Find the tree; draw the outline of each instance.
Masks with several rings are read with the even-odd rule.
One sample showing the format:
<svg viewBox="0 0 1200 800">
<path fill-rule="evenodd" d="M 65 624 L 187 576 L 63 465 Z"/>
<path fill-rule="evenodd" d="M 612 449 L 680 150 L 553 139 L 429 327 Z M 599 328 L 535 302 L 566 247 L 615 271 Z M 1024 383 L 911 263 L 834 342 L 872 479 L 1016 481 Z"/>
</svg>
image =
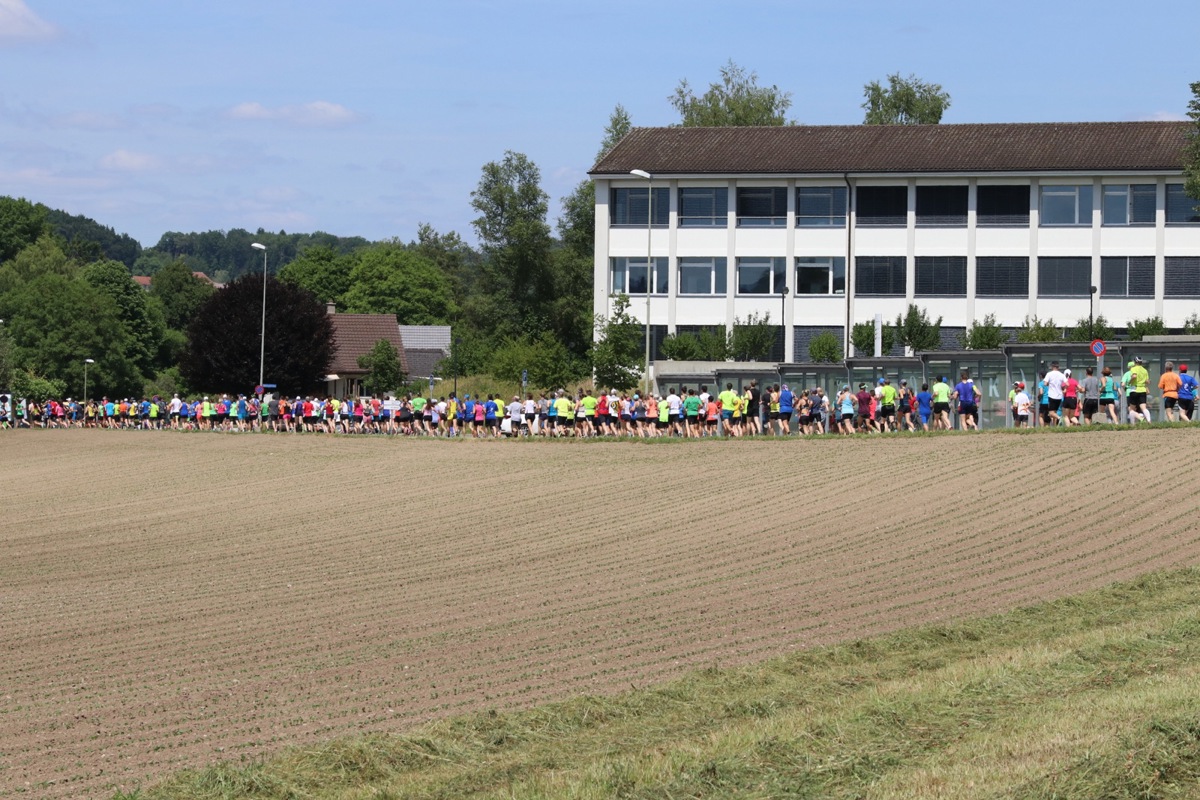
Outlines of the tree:
<svg viewBox="0 0 1200 800">
<path fill-rule="evenodd" d="M 704 328 L 696 333 L 686 332 L 669 335 L 662 341 L 660 350 L 664 358 L 672 360 L 687 361 L 723 361 L 729 359 L 730 349 L 729 337 L 723 328 Z"/>
<path fill-rule="evenodd" d="M 1166 335 L 1168 331 L 1161 317 L 1155 316 L 1144 319 L 1135 319 L 1128 322 L 1126 334 L 1128 341 L 1139 341 L 1150 335 Z"/>
<path fill-rule="evenodd" d="M 621 104 L 617 104 L 610 116 L 608 124 L 605 128 L 604 135 L 596 158 L 597 162 L 601 160 L 632 129 L 631 119 L 626 109 Z"/>
<path fill-rule="evenodd" d="M 1200 314 L 1194 312 L 1184 321 L 1183 331 L 1184 335 L 1200 335 Z"/>
<path fill-rule="evenodd" d="M 0 394 L 11 388 L 11 381 L 13 373 L 13 350 L 12 339 L 6 324 L 0 323 Z"/>
<path fill-rule="evenodd" d="M 57 240 L 49 234 L 45 234 L 24 249 L 13 258 L 0 265 L 0 293 L 6 292 L 41 275 L 54 274 L 72 276 L 78 274 L 78 266 L 64 253 Z"/>
<path fill-rule="evenodd" d="M 914 352 L 935 350 L 939 348 L 941 343 L 940 330 L 942 323 L 942 317 L 938 318 L 935 323 L 930 321 L 926 311 L 910 303 L 904 316 L 898 316 L 895 322 L 896 334 L 896 340 L 905 347 L 911 348 Z"/>
<path fill-rule="evenodd" d="M 351 271 L 354 265 L 354 258 L 349 255 L 339 254 L 330 247 L 323 245 L 317 245 L 306 250 L 297 258 L 284 265 L 277 274 L 280 280 L 300 287 L 310 292 L 321 302 L 338 302 L 351 285 Z"/>
<path fill-rule="evenodd" d="M 612 313 L 607 318 L 597 315 L 595 323 L 598 336 L 592 350 L 592 363 L 596 383 L 600 386 L 610 386 L 619 390 L 628 390 L 636 387 L 641 376 L 644 357 L 644 326 L 628 314 L 630 302 L 627 295 L 621 294 L 616 297 Z"/>
<path fill-rule="evenodd" d="M 816 363 L 836 363 L 843 360 L 843 352 L 842 343 L 839 336 L 830 331 L 824 331 L 810 338 L 808 349 L 809 361 Z"/>
<path fill-rule="evenodd" d="M 141 254 L 142 248 L 138 242 L 126 234 L 117 234 L 113 228 L 105 226 L 83 215 L 72 215 L 60 210 L 47 210 L 46 219 L 49 227 L 65 244 L 67 253 L 80 255 L 79 260 L 87 262 L 105 259 L 120 261 L 128 268 L 132 268 Z"/>
<path fill-rule="evenodd" d="M 485 164 L 480 182 L 472 194 L 472 206 L 481 215 L 473 221 L 485 258 L 483 292 L 493 298 L 491 313 L 496 323 L 494 332 L 502 336 L 515 336 L 525 333 L 537 334 L 548 327 L 546 310 L 554 298 L 555 285 L 550 257 L 552 241 L 547 221 L 548 197 L 540 187 L 540 171 L 525 155 L 507 150 L 502 161 Z"/>
<path fill-rule="evenodd" d="M 1043 321 L 1036 317 L 1026 317 L 1022 327 L 1017 331 L 1016 340 L 1021 343 L 1036 343 L 1053 342 L 1063 340 L 1060 328 L 1050 319 Z"/>
<path fill-rule="evenodd" d="M 369 352 L 358 357 L 357 362 L 359 367 L 367 370 L 367 374 L 363 381 L 364 392 L 371 395 L 383 395 L 395 391 L 401 387 L 407 378 L 402 370 L 399 354 L 394 346 L 385 339 L 379 339 Z"/>
<path fill-rule="evenodd" d="M 973 320 L 971 325 L 965 330 L 961 340 L 962 346 L 968 350 L 996 350 L 1007 341 L 1007 337 L 1004 333 L 994 314 L 987 314 L 982 321 Z"/>
<path fill-rule="evenodd" d="M 84 359 L 91 358 L 97 363 L 89 366 L 89 385 L 98 393 L 129 395 L 140 391 L 142 378 L 139 368 L 128 356 L 131 344 L 117 304 L 108 294 L 95 288 L 77 272 L 70 274 L 43 272 L 0 296 L 0 315 L 11 337 L 11 359 L 14 369 L 22 369 L 50 379 L 62 380 L 71 393 L 82 392 Z"/>
<path fill-rule="evenodd" d="M 400 325 L 426 325 L 447 324 L 455 315 L 450 281 L 432 262 L 399 243 L 388 241 L 360 251 L 357 255 L 357 262 L 349 274 L 349 288 L 342 296 L 344 310 L 351 313 L 393 313 Z"/>
<path fill-rule="evenodd" d="M 564 386 L 579 376 L 571 367 L 571 358 L 563 346 L 552 333 L 546 331 L 536 337 L 526 335 L 520 339 L 508 340 L 495 351 L 491 360 L 493 376 L 509 382 L 520 383 L 523 371 L 527 373 L 529 384 L 546 390 Z"/>
<path fill-rule="evenodd" d="M 709 88 L 700 98 L 694 94 L 686 79 L 682 79 L 669 99 L 672 105 L 680 115 L 680 127 L 753 126 L 778 126 L 792 123 L 785 116 L 792 103 L 790 92 L 782 92 L 777 86 L 761 87 L 757 85 L 758 75 L 753 72 L 748 73 L 731 60 L 721 68 L 721 82 L 710 84 Z"/>
<path fill-rule="evenodd" d="M 941 85 L 926 83 L 914 75 L 904 78 L 897 73 L 887 76 L 888 86 L 884 87 L 877 80 L 865 85 L 864 90 L 865 101 L 861 107 L 866 110 L 864 124 L 938 124 L 951 102 L 949 94 L 943 91 Z"/>
<path fill-rule="evenodd" d="M 150 295 L 162 303 L 164 321 L 169 328 L 176 330 L 185 330 L 197 311 L 215 291 L 212 284 L 196 277 L 184 259 L 176 259 L 155 272 L 151 279 Z"/>
<path fill-rule="evenodd" d="M 8 261 L 43 236 L 51 232 L 47 219 L 49 210 L 43 205 L 31 203 L 23 198 L 17 199 L 5 196 L 0 198 L 0 263 Z"/>
<path fill-rule="evenodd" d="M 1193 96 L 1188 105 L 1187 115 L 1191 122 L 1187 134 L 1184 157 L 1185 185 L 1185 191 L 1188 196 L 1200 202 L 1200 81 L 1191 84 L 1190 88 Z"/>
<path fill-rule="evenodd" d="M 149 295 L 133 281 L 127 267 L 119 261 L 105 260 L 88 265 L 82 272 L 84 280 L 111 298 L 118 308 L 122 322 L 128 334 L 126 355 L 136 364 L 142 376 L 150 376 L 154 374 L 157 359 L 165 332 L 165 324 L 161 305 L 150 301 Z"/>
<path fill-rule="evenodd" d="M 248 391 L 258 383 L 263 283 L 260 275 L 245 275 L 213 294 L 197 312 L 188 329 L 188 344 L 180 365 L 183 376 L 189 386 L 202 391 Z M 265 380 L 278 386 L 280 391 L 288 394 L 309 392 L 323 386 L 333 352 L 331 317 L 311 293 L 270 276 L 267 280 L 265 363 Z"/>
<path fill-rule="evenodd" d="M 875 348 L 875 322 L 863 322 L 854 324 L 851 330 L 851 341 L 855 354 L 861 357 L 874 357 Z M 896 333 L 894 327 L 885 323 L 882 327 L 882 346 L 881 353 L 885 355 L 889 354 L 895 345 Z"/>
<path fill-rule="evenodd" d="M 768 358 L 776 339 L 777 326 L 770 325 L 770 313 L 759 316 L 753 312 L 744 321 L 736 317 L 734 326 L 729 338 L 729 351 L 732 358 L 737 361 L 762 361 Z"/>
<path fill-rule="evenodd" d="M 1103 315 L 1098 315 L 1092 319 L 1080 318 L 1072 328 L 1067 329 L 1066 336 L 1067 341 L 1082 342 L 1090 342 L 1094 339 L 1109 340 L 1115 338 L 1115 332 Z"/>
</svg>

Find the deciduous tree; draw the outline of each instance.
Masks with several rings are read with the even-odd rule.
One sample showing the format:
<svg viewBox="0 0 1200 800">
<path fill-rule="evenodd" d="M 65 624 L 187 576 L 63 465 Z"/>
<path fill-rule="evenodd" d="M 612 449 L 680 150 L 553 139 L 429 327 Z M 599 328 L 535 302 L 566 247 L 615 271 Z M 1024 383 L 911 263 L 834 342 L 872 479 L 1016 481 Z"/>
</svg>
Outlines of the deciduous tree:
<svg viewBox="0 0 1200 800">
<path fill-rule="evenodd" d="M 338 253 L 328 246 L 321 245 L 310 248 L 281 268 L 278 274 L 280 280 L 303 288 L 311 293 L 321 302 L 338 302 L 351 285 L 350 274 L 355 262 L 354 256 Z"/>
<path fill-rule="evenodd" d="M 641 378 L 644 355 L 644 326 L 628 313 L 630 303 L 627 295 L 621 294 L 615 300 L 613 311 L 608 317 L 598 316 L 595 322 L 598 335 L 592 354 L 593 369 L 597 385 L 626 390 L 634 388 Z"/>
<path fill-rule="evenodd" d="M 942 316 L 934 322 L 930 320 L 925 309 L 909 304 L 904 315 L 899 315 L 895 321 L 896 341 L 914 351 L 926 351 L 938 349 L 940 345 L 940 330 L 942 323 Z"/>
<path fill-rule="evenodd" d="M 551 261 L 552 242 L 547 217 L 548 197 L 540 186 L 540 170 L 522 153 L 507 151 L 502 161 L 485 163 L 479 184 L 472 194 L 472 206 L 480 215 L 473 222 L 485 256 L 483 290 L 501 302 L 492 309 L 498 323 L 494 331 L 501 336 L 516 336 L 524 333 L 537 334 L 548 328 L 547 309 L 554 297 L 555 285 Z"/>
<path fill-rule="evenodd" d="M 165 321 L 170 328 L 176 330 L 185 330 L 197 311 L 215 291 L 212 284 L 196 277 L 184 259 L 176 259 L 155 272 L 151 280 L 150 294 L 161 302 Z"/>
<path fill-rule="evenodd" d="M 1186 194 L 1200 203 L 1200 81 L 1191 84 L 1192 98 L 1189 102 L 1187 115 L 1191 122 L 1188 130 L 1184 156 L 1186 181 L 1185 186 Z"/>
<path fill-rule="evenodd" d="M 704 94 L 697 98 L 686 79 L 682 79 L 669 99 L 672 105 L 680 115 L 680 127 L 702 126 L 776 126 L 790 124 L 785 114 L 792 104 L 791 93 L 782 91 L 777 86 L 759 87 L 757 73 L 747 71 L 731 60 L 721 68 L 721 80 L 711 84 Z"/>
<path fill-rule="evenodd" d="M 344 310 L 351 313 L 387 313 L 395 315 L 400 325 L 425 325 L 446 324 L 452 319 L 454 310 L 450 281 L 432 262 L 399 243 L 387 242 L 363 249 L 356 254 L 357 262 L 349 274 L 350 287 L 342 296 Z"/>
<path fill-rule="evenodd" d="M 941 85 L 923 82 L 915 74 L 903 79 L 898 72 L 887 77 L 888 86 L 883 86 L 876 80 L 864 86 L 865 102 L 861 105 L 866 112 L 863 124 L 938 124 L 945 111 L 951 104 L 950 95 L 943 90 Z"/>
<path fill-rule="evenodd" d="M 190 387 L 204 391 L 249 392 L 258 382 L 263 283 L 260 275 L 246 275 L 213 294 L 197 312 L 188 329 L 188 344 L 180 365 L 184 377 Z M 265 363 L 265 380 L 286 393 L 310 392 L 322 386 L 333 354 L 332 321 L 313 294 L 270 276 L 267 280 Z"/>
<path fill-rule="evenodd" d="M 48 221 L 48 209 L 40 204 L 35 204 L 23 198 L 4 197 L 0 197 L 0 263 L 6 262 L 44 235 L 50 232 Z"/>
<path fill-rule="evenodd" d="M 398 390 L 405 381 L 406 377 L 402 370 L 399 354 L 394 346 L 385 339 L 379 339 L 369 352 L 357 358 L 358 367 L 368 370 L 363 382 L 365 393 L 373 395 L 381 395 Z"/>
<path fill-rule="evenodd" d="M 997 349 L 1006 342 L 1007 338 L 1003 332 L 1001 325 L 997 322 L 995 314 L 987 314 L 982 321 L 973 320 L 971 325 L 965 330 L 961 340 L 964 349 L 973 350 L 992 350 Z"/>
</svg>

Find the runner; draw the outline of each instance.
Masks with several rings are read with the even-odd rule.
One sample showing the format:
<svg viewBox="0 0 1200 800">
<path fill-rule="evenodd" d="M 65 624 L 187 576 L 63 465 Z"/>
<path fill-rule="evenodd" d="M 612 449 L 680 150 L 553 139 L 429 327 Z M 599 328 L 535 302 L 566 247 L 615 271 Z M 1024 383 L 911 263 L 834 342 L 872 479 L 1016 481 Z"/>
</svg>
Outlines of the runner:
<svg viewBox="0 0 1200 800">
<path fill-rule="evenodd" d="M 1191 421 L 1194 414 L 1194 403 L 1198 386 L 1197 379 L 1190 375 L 1186 364 L 1181 364 L 1179 368 L 1179 375 L 1181 383 L 1178 393 L 1181 421 Z"/>
<path fill-rule="evenodd" d="M 933 400 L 934 430 L 951 430 L 950 415 L 952 389 L 946 382 L 944 376 L 938 376 L 937 380 L 930 390 Z"/>
<path fill-rule="evenodd" d="M 1164 417 L 1166 421 L 1173 422 L 1178 419 L 1179 407 L 1179 391 L 1182 384 L 1180 376 L 1174 372 L 1174 365 L 1172 361 L 1166 361 L 1163 366 L 1163 372 L 1159 379 L 1158 386 L 1162 392 Z"/>
</svg>

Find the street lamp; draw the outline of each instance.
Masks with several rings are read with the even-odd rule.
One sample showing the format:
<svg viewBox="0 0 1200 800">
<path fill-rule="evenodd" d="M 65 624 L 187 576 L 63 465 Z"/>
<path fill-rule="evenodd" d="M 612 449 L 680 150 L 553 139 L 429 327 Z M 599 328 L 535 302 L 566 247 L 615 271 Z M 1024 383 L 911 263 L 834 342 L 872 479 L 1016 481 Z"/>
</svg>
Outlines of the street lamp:
<svg viewBox="0 0 1200 800">
<path fill-rule="evenodd" d="M 260 349 L 260 372 L 258 386 L 263 386 L 264 380 L 265 346 L 265 324 L 266 302 L 267 272 L 267 249 L 265 245 L 256 242 L 251 245 L 252 248 L 263 252 L 263 284 L 262 307 L 262 319 Z"/>
<path fill-rule="evenodd" d="M 458 357 L 459 350 L 461 339 L 460 337 L 453 337 L 451 360 L 453 365 L 454 375 L 454 395 L 457 400 L 458 398 L 457 387 L 457 382 L 459 370 Z"/>
<path fill-rule="evenodd" d="M 789 287 L 785 284 L 780 288 L 781 302 L 781 328 L 783 335 L 783 353 L 781 359 L 786 357 L 786 299 L 789 293 Z"/>
<path fill-rule="evenodd" d="M 653 215 L 652 176 L 649 172 L 639 169 L 632 169 L 629 174 L 646 179 L 647 183 L 647 248 L 646 271 L 646 316 L 644 376 L 645 380 L 645 392 L 648 396 L 650 390 L 650 375 L 649 370 L 651 343 L 650 312 L 652 269 L 652 225 Z"/>
<path fill-rule="evenodd" d="M 83 401 L 85 408 L 88 400 L 88 366 L 95 363 L 94 359 L 88 358 L 84 360 L 85 369 L 84 367 L 84 384 Z"/>
<path fill-rule="evenodd" d="M 1094 300 L 1098 287 L 1094 285 L 1090 285 L 1089 304 L 1089 340 L 1095 340 L 1094 319 Z"/>
</svg>

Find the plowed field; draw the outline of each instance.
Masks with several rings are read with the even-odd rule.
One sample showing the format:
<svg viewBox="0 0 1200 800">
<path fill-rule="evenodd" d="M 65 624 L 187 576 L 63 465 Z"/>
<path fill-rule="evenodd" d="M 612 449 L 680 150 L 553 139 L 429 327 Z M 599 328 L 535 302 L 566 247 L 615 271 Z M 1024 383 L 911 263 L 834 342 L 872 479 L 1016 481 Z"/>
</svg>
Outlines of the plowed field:
<svg viewBox="0 0 1200 800">
<path fill-rule="evenodd" d="M 1198 563 L 1200 484 L 1192 467 L 1200 429 L 773 442 L 599 443 L 455 442 L 288 436 L 86 431 L 5 431 L 0 445 L 0 797 L 107 797 L 175 770 L 362 731 L 401 731 L 429 718 L 485 707 L 514 707 L 583 692 L 612 692 L 663 680 L 698 666 L 737 663 L 917 624 L 991 612 L 1095 587 L 1155 569 Z"/>
</svg>

